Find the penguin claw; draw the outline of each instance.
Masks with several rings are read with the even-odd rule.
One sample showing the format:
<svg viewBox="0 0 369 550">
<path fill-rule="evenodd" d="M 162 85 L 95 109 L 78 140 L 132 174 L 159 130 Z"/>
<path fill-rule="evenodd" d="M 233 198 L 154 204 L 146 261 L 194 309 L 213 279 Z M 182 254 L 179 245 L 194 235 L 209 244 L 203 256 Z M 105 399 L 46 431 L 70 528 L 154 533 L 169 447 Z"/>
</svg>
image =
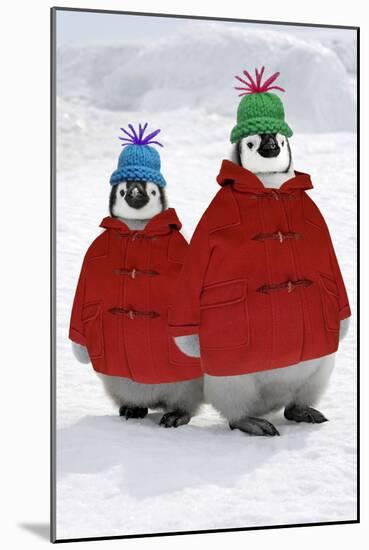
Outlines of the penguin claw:
<svg viewBox="0 0 369 550">
<path fill-rule="evenodd" d="M 294 404 L 285 408 L 284 415 L 286 419 L 297 422 L 316 423 L 323 423 L 329 420 L 319 411 L 311 407 L 301 406 Z"/>
<path fill-rule="evenodd" d="M 133 418 L 144 418 L 148 413 L 148 408 L 140 407 L 131 407 L 121 406 L 119 410 L 119 416 L 124 417 L 125 417 L 127 421 L 128 419 Z"/>
<path fill-rule="evenodd" d="M 245 417 L 228 425 L 233 429 L 238 429 L 242 431 L 251 435 L 260 436 L 266 436 L 264 435 L 272 436 L 281 435 L 274 425 L 265 419 L 252 417 Z"/>
<path fill-rule="evenodd" d="M 189 414 L 176 411 L 172 411 L 174 412 L 169 412 L 164 414 L 160 421 L 160 425 L 166 428 L 173 427 L 178 427 L 185 424 L 189 423 L 191 417 Z"/>
</svg>

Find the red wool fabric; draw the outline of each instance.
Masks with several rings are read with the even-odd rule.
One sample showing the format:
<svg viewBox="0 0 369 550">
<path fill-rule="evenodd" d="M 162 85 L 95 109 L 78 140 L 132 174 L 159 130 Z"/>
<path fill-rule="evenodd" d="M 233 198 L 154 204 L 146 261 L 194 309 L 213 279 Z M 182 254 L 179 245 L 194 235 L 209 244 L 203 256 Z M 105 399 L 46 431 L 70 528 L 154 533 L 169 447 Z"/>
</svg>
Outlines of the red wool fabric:
<svg viewBox="0 0 369 550">
<path fill-rule="evenodd" d="M 278 189 L 266 189 L 256 175 L 228 160 L 224 160 L 217 181 L 222 187 L 202 217 L 193 236 L 185 263 L 178 282 L 175 302 L 170 317 L 171 332 L 173 336 L 199 333 L 203 371 L 214 376 L 236 375 L 284 367 L 334 352 L 338 349 L 340 321 L 351 315 L 346 291 L 327 226 L 319 210 L 305 191 L 313 188 L 309 175 L 298 172 Z"/>
<path fill-rule="evenodd" d="M 125 377 L 140 383 L 152 384 L 182 381 L 202 376 L 199 360 L 187 357 L 177 349 L 168 331 L 168 310 L 172 302 L 174 289 L 188 246 L 180 232 L 181 224 L 174 209 L 168 209 L 150 220 L 143 231 L 132 231 L 120 220 L 109 217 L 104 218 L 100 226 L 105 230 L 93 242 L 85 255 L 72 309 L 69 335 L 71 340 L 87 347 L 94 370 L 104 374 Z"/>
</svg>

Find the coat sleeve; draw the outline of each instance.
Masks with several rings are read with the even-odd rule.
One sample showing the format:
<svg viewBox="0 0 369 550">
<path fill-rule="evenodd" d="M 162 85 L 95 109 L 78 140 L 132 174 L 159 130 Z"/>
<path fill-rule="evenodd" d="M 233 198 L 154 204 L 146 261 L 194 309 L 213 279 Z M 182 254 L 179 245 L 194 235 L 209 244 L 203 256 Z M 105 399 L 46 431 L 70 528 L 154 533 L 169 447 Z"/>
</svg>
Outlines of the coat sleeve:
<svg viewBox="0 0 369 550">
<path fill-rule="evenodd" d="M 200 315 L 200 299 L 203 283 L 209 260 L 210 255 L 209 236 L 207 224 L 205 215 L 203 215 L 192 237 L 181 272 L 178 279 L 173 305 L 169 314 L 169 326 L 171 334 L 175 337 L 199 333 Z"/>
<path fill-rule="evenodd" d="M 82 320 L 82 312 L 84 304 L 85 291 L 86 277 L 86 265 L 87 261 L 85 256 L 82 266 L 76 290 L 73 303 L 70 322 L 69 334 L 69 338 L 73 341 L 81 345 L 86 346 L 86 342 L 84 334 L 84 328 Z"/>
<path fill-rule="evenodd" d="M 183 235 L 177 230 L 172 233 L 172 235 L 169 243 L 168 254 L 168 260 L 176 263 L 183 264 L 189 245 Z"/>
<path fill-rule="evenodd" d="M 304 196 L 304 211 L 305 215 L 314 225 L 314 223 L 322 228 L 325 234 L 328 243 L 329 256 L 332 274 L 336 282 L 338 290 L 339 311 L 340 321 L 350 316 L 351 314 L 348 297 L 345 286 L 332 241 L 328 227 L 322 214 L 317 206 L 311 198 L 306 193 Z"/>
<path fill-rule="evenodd" d="M 326 229 L 329 242 L 329 246 L 330 260 L 335 280 L 338 288 L 339 296 L 339 314 L 340 320 L 344 319 L 351 316 L 351 312 L 348 298 L 345 286 L 341 272 L 335 252 L 332 240 L 329 233 L 328 227 L 326 225 Z"/>
</svg>

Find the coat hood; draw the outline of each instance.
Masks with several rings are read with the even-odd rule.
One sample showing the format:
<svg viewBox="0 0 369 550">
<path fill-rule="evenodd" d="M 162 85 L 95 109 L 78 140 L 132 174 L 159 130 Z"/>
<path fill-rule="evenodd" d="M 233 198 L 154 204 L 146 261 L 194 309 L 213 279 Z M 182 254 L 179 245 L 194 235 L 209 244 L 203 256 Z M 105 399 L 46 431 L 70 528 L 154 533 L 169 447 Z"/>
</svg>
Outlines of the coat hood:
<svg viewBox="0 0 369 550">
<path fill-rule="evenodd" d="M 222 186 L 232 184 L 236 190 L 243 192 L 255 192 L 259 193 L 264 192 L 270 192 L 270 188 L 266 188 L 258 177 L 253 173 L 237 164 L 236 164 L 229 160 L 223 160 L 217 179 L 218 184 Z M 295 171 L 295 177 L 291 178 L 283 183 L 279 190 L 286 191 L 300 189 L 304 190 L 313 188 L 313 186 L 309 175 L 301 172 Z"/>
<path fill-rule="evenodd" d="M 122 233 L 142 233 L 146 235 L 157 235 L 169 233 L 172 229 L 180 230 L 182 226 L 174 208 L 169 208 L 153 217 L 147 224 L 144 230 L 136 231 L 131 230 L 124 222 L 117 218 L 108 216 L 103 219 L 100 226 L 106 229 L 112 229 L 117 230 Z"/>
</svg>

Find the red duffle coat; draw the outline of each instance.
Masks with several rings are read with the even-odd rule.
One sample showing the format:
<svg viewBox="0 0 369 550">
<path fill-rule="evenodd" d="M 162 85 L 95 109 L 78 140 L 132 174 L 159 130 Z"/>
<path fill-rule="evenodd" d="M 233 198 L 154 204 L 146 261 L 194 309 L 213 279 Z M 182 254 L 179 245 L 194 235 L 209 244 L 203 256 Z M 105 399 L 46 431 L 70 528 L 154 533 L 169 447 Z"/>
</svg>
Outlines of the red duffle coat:
<svg viewBox="0 0 369 550">
<path fill-rule="evenodd" d="M 170 318 L 172 336 L 199 333 L 203 371 L 211 375 L 225 376 L 242 374 L 283 367 L 336 352 L 338 346 L 340 321 L 350 315 L 348 299 L 327 226 L 319 210 L 304 190 L 313 188 L 308 174 L 298 172 L 278 189 L 266 189 L 256 175 L 225 159 L 217 180 L 222 187 L 211 203 L 197 226 L 177 287 L 176 298 Z"/>
<path fill-rule="evenodd" d="M 189 245 L 179 231 L 181 226 L 174 209 L 168 209 L 151 219 L 143 231 L 132 231 L 120 220 L 109 217 L 104 218 L 100 226 L 105 229 L 90 246 L 85 256 L 75 295 L 71 317 L 69 337 L 75 342 L 87 347 L 93 368 L 100 373 L 129 378 L 137 382 L 149 384 L 182 381 L 202 376 L 199 360 L 188 357 L 178 350 L 168 332 L 168 309 L 172 303 L 174 287 Z"/>
</svg>

